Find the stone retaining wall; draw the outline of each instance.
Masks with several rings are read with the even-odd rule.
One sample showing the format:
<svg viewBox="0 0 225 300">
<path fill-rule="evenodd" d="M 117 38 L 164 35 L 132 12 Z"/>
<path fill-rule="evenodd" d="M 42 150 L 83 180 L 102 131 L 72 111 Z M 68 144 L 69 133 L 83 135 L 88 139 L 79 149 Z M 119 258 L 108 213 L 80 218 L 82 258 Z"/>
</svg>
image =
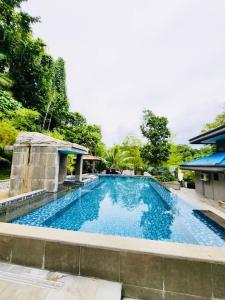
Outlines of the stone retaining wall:
<svg viewBox="0 0 225 300">
<path fill-rule="evenodd" d="M 185 251 L 186 245 L 169 245 L 173 243 L 167 243 L 159 242 L 159 253 L 149 253 L 146 251 L 142 251 L 143 245 L 149 246 L 149 252 L 157 247 L 157 242 L 149 241 L 142 241 L 135 239 L 130 239 L 106 237 L 82 233 L 73 233 L 60 230 L 55 230 L 43 228 L 30 227 L 29 229 L 20 225 L 4 224 L 8 226 L 11 225 L 17 230 L 15 235 L 12 235 L 10 226 L 5 228 L 8 233 L 3 234 L 1 229 L 0 236 L 0 260 L 16 264 L 75 274 L 120 282 L 123 284 L 123 296 L 142 299 L 165 300 L 194 300 L 225 299 L 225 286 L 224 282 L 225 274 L 225 260 L 218 263 L 218 259 L 212 260 L 214 248 L 198 247 L 187 245 L 187 251 Z M 190 251 L 190 257 L 175 256 L 179 251 L 184 253 Z M 205 259 L 199 259 L 200 248 L 205 256 Z M 25 236 L 29 230 L 31 230 L 30 237 Z M 223 253 L 218 249 L 215 248 L 216 253 Z M 110 243 L 114 243 L 115 247 L 109 247 Z M 18 236 L 18 230 L 20 231 L 21 226 L 21 236 Z M 41 232 L 36 238 L 34 233 Z M 106 243 L 99 243 L 105 239 Z M 133 242 L 133 251 L 130 246 Z M 75 237 L 70 242 L 70 237 Z M 140 251 L 138 245 L 140 241 Z M 195 254 L 192 249 L 196 249 Z M 123 247 L 126 243 L 127 248 Z M 58 239 L 61 234 L 62 238 Z"/>
</svg>

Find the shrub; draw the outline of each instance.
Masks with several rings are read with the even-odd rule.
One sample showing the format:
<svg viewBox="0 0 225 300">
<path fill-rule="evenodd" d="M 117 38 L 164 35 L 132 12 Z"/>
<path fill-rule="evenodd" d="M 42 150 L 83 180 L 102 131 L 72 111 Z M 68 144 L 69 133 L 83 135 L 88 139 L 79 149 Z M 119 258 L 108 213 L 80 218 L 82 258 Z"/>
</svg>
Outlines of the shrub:
<svg viewBox="0 0 225 300">
<path fill-rule="evenodd" d="M 21 109 L 12 114 L 11 112 L 11 115 L 12 121 L 15 128 L 21 131 L 41 131 L 40 122 L 40 113 L 34 110 L 24 108 L 22 109 Z"/>
<path fill-rule="evenodd" d="M 9 92 L 3 91 L 0 90 L 0 112 L 3 117 L 8 115 L 8 111 L 14 111 L 18 110 L 22 108 L 22 104 L 14 99 Z"/>
<path fill-rule="evenodd" d="M 18 132 L 11 121 L 5 120 L 7 121 L 0 121 L 0 147 L 4 147 L 7 145 L 11 145 L 15 143 L 16 138 L 18 134 Z"/>
<path fill-rule="evenodd" d="M 176 177 L 172 174 L 168 168 L 164 167 L 165 168 L 154 168 L 151 170 L 151 174 L 155 177 L 161 182 L 165 182 L 176 181 Z"/>
</svg>

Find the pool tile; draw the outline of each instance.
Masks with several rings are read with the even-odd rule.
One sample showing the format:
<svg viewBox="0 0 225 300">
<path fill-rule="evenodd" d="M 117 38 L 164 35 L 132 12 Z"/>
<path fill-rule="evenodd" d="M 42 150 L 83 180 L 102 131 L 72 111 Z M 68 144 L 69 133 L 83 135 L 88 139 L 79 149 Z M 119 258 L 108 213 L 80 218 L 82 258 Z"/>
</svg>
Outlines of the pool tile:
<svg viewBox="0 0 225 300">
<path fill-rule="evenodd" d="M 69 245 L 52 242 L 46 242 L 45 251 L 45 268 L 50 270 L 57 271 L 66 272 L 74 274 L 78 274 L 79 272 L 79 265 L 80 247 L 78 246 Z"/>
<path fill-rule="evenodd" d="M 115 251 L 100 249 L 89 248 L 85 247 L 81 247 L 80 270 L 80 274 L 82 275 L 94 277 L 101 278 L 108 280 L 119 281 L 119 252 Z"/>
<path fill-rule="evenodd" d="M 135 285 L 152 288 L 159 289 L 163 289 L 163 260 L 161 257 L 144 254 L 138 254 L 126 252 L 121 252 L 121 265 L 120 269 L 121 277 L 121 281 L 128 284 Z"/>
<path fill-rule="evenodd" d="M 38 267 L 41 268 L 43 263 L 44 251 L 45 242 L 40 240 L 29 239 L 21 238 L 13 238 L 12 253 L 12 263 L 28 266 Z"/>
<path fill-rule="evenodd" d="M 123 296 L 126 297 L 130 298 L 130 297 L 139 299 L 150 300 L 163 300 L 163 293 L 162 291 L 153 289 L 140 287 L 132 285 L 129 285 L 123 284 L 122 293 Z"/>
<path fill-rule="evenodd" d="M 225 246 L 224 236 L 224 232 L 209 220 L 207 221 L 201 216 L 195 214 L 192 207 L 178 198 L 177 198 L 164 187 L 152 179 L 140 177 L 112 176 L 101 176 L 98 180 L 91 182 L 84 186 L 71 191 L 63 195 L 55 194 L 55 200 L 47 205 L 43 205 L 37 210 L 32 209 L 28 212 L 16 219 L 9 218 L 13 223 L 24 224 L 64 229 L 71 230 L 138 238 L 154 240 L 162 240 L 174 242 L 205 245 L 223 247 Z M 54 180 L 47 180 L 46 185 L 51 189 L 55 189 Z M 33 179 L 31 185 L 33 187 L 40 183 L 39 180 Z M 50 167 L 48 171 L 50 172 L 54 171 L 54 167 Z M 37 172 L 42 172 L 39 166 L 37 166 Z M 19 206 L 23 204 L 14 204 L 13 207 Z"/>
<path fill-rule="evenodd" d="M 225 299 L 225 265 L 213 264 L 212 267 L 213 285 L 213 294 L 215 298 Z"/>
<path fill-rule="evenodd" d="M 184 260 L 174 259 L 165 259 L 165 281 L 164 279 L 165 290 L 168 291 L 189 294 L 205 297 L 212 297 L 211 271 L 211 267 L 210 263 Z"/>
</svg>

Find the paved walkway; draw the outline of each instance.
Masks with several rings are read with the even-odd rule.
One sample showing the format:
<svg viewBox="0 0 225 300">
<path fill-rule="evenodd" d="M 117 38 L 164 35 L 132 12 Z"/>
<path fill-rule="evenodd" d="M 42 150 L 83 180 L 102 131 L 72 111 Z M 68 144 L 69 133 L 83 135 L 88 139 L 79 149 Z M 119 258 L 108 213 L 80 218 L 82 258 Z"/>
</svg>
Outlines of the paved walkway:
<svg viewBox="0 0 225 300">
<path fill-rule="evenodd" d="M 121 300 L 121 284 L 119 283 L 96 279 L 70 275 L 61 273 L 25 267 L 4 263 L 0 263 L 0 300 L 73 300 Z"/>
<path fill-rule="evenodd" d="M 173 192 L 174 193 L 181 198 L 192 205 L 195 209 L 202 210 L 209 210 L 211 211 L 225 220 L 225 210 L 219 206 L 218 202 L 214 201 L 215 200 L 208 199 L 204 197 L 199 194 L 193 189 L 181 188 L 181 190 L 172 190 Z"/>
</svg>

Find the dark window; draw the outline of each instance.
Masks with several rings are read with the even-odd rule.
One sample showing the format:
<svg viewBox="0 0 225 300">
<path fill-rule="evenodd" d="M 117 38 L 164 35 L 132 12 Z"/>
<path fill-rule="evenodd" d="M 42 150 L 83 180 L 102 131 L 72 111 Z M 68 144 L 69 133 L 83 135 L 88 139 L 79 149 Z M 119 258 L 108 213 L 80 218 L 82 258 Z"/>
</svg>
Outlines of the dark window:
<svg viewBox="0 0 225 300">
<path fill-rule="evenodd" d="M 217 181 L 219 180 L 219 174 L 218 173 L 214 173 L 214 180 Z"/>
</svg>

